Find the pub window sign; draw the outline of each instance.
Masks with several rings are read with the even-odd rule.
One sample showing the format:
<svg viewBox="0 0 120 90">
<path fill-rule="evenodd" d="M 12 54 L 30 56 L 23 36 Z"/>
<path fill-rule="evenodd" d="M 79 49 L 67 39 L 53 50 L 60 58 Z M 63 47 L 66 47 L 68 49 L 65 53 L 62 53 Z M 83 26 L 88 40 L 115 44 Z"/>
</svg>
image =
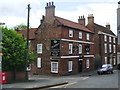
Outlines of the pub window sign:
<svg viewBox="0 0 120 90">
<path fill-rule="evenodd" d="M 60 56 L 60 40 L 51 40 L 51 56 Z"/>
</svg>

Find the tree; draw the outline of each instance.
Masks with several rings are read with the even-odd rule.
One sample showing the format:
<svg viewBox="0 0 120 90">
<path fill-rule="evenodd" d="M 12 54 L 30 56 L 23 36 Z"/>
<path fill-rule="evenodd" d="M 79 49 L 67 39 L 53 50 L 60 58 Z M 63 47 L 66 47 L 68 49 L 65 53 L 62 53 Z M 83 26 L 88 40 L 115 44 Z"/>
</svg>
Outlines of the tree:
<svg viewBox="0 0 120 90">
<path fill-rule="evenodd" d="M 26 60 L 25 62 L 26 58 L 25 60 L 26 56 L 26 40 L 21 36 L 23 35 L 19 34 L 15 31 L 11 29 L 4 28 L 0 28 L 2 29 L 2 37 L 3 35 L 2 40 L 2 47 L 3 45 L 2 49 L 3 53 L 2 70 L 5 71 L 14 71 L 12 72 L 18 71 L 22 71 L 26 69 L 25 65 L 26 63 L 25 64 Z M 29 60 L 30 61 L 26 64 L 29 64 L 33 62 L 34 62 L 35 58 L 35 54 L 29 50 L 29 57 L 30 55 Z"/>
<path fill-rule="evenodd" d="M 22 23 L 23 24 L 17 25 L 13 28 L 15 29 L 27 29 L 27 26 L 26 25 Z"/>
</svg>

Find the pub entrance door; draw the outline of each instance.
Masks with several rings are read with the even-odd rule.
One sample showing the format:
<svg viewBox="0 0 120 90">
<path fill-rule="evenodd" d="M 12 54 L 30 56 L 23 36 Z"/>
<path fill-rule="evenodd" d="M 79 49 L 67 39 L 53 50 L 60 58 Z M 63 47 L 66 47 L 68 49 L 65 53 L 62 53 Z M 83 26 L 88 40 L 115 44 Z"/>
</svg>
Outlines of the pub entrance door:
<svg viewBox="0 0 120 90">
<path fill-rule="evenodd" d="M 82 72 L 82 61 L 81 58 L 78 62 L 78 72 Z"/>
</svg>

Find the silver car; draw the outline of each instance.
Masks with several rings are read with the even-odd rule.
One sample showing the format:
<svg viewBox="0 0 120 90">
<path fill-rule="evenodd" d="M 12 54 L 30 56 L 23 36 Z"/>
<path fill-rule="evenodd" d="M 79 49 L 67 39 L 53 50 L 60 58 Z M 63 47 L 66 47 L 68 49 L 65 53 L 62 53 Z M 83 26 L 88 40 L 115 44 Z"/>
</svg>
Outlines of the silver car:
<svg viewBox="0 0 120 90">
<path fill-rule="evenodd" d="M 108 73 L 106 74 L 112 73 L 113 75 L 113 66 L 110 64 L 103 64 L 101 68 L 98 69 L 97 73 L 100 75 L 104 73 Z"/>
</svg>

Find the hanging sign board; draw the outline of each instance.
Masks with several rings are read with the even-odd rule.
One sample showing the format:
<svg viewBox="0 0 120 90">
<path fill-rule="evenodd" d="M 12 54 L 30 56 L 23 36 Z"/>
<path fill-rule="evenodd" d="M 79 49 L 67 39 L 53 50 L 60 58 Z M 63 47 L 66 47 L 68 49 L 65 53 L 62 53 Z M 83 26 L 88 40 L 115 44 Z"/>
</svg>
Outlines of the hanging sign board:
<svg viewBox="0 0 120 90">
<path fill-rule="evenodd" d="M 60 40 L 51 40 L 51 56 L 60 56 Z"/>
</svg>

